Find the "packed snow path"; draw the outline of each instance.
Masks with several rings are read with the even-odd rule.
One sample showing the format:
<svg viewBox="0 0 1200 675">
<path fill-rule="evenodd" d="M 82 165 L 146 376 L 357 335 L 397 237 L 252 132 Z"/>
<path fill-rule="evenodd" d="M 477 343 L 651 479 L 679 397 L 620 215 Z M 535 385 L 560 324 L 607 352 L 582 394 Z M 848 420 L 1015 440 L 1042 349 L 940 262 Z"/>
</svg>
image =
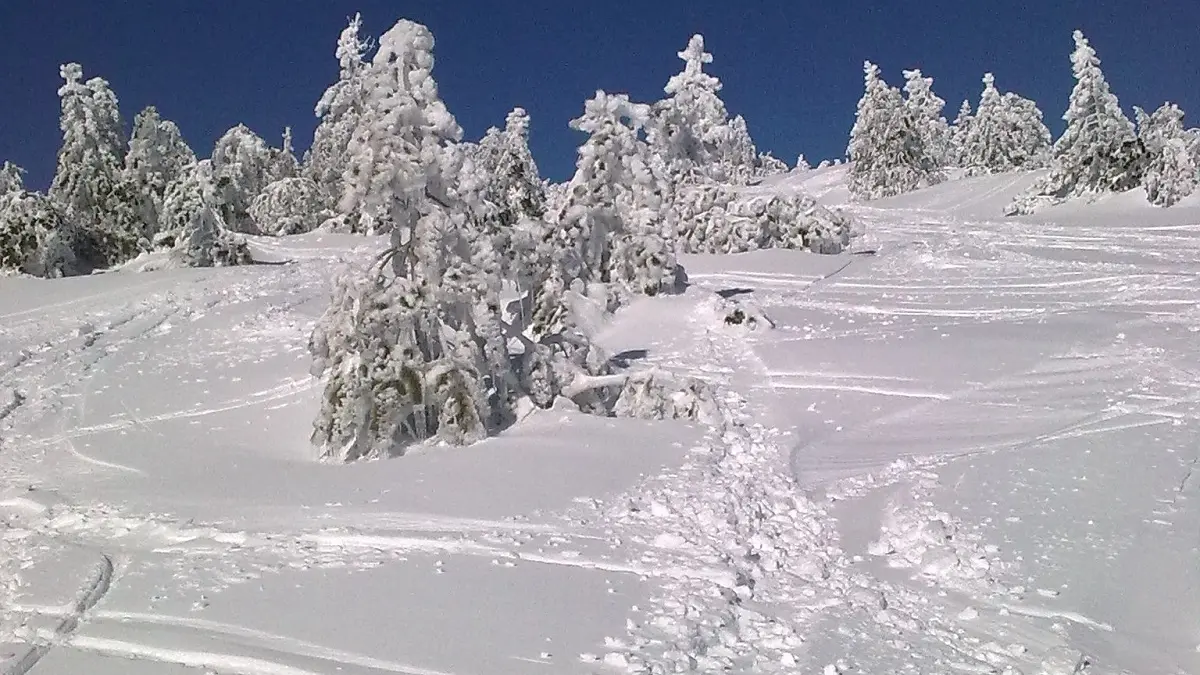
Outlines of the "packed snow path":
<svg viewBox="0 0 1200 675">
<path fill-rule="evenodd" d="M 692 287 L 681 297 L 644 300 L 622 312 L 601 339 L 633 367 L 652 362 L 719 383 L 728 418 L 722 428 L 595 418 L 549 410 L 499 438 L 465 449 L 428 449 L 397 460 L 338 467 L 315 464 L 305 443 L 316 400 L 304 344 L 340 257 L 370 255 L 377 243 L 351 237 L 309 236 L 254 242 L 258 255 L 292 264 L 220 270 L 109 274 L 52 282 L 0 278 L 0 673 L 442 673 L 753 672 L 1184 673 L 1200 671 L 1200 477 L 1195 477 L 1200 401 L 1200 208 L 1153 210 L 1123 202 L 1053 211 L 1039 220 L 992 217 L 1028 177 L 966 180 L 854 209 L 870 233 L 841 257 L 776 252 L 685 259 Z M 752 331 L 725 324 L 715 293 L 766 312 L 777 329 Z M 761 187 L 766 191 L 802 187 L 838 202 L 843 175 L 835 168 Z"/>
</svg>

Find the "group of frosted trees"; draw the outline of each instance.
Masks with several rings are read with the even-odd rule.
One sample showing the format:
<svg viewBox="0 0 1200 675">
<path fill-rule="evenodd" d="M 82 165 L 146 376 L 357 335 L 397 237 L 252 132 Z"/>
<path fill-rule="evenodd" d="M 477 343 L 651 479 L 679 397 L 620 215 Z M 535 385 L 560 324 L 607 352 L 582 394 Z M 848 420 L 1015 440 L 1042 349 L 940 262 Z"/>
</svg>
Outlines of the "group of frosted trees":
<svg viewBox="0 0 1200 675">
<path fill-rule="evenodd" d="M 63 276 L 116 266 L 155 248 L 170 248 L 173 257 L 185 265 L 237 264 L 251 260 L 245 242 L 232 234 L 221 212 L 220 190 L 228 168 L 211 160 L 198 161 L 173 122 L 163 120 L 153 106 L 137 114 L 127 139 L 115 94 L 103 78 L 83 79 L 83 69 L 77 64 L 66 64 L 60 70 L 64 83 L 60 90 L 62 143 L 53 180 L 46 194 L 25 190 L 20 169 L 6 162 L 0 178 L 0 268 L 44 276 Z"/>
<path fill-rule="evenodd" d="M 633 298 L 678 292 L 683 277 L 676 255 L 719 239 L 718 250 L 746 250 L 772 246 L 837 250 L 848 238 L 849 226 L 841 216 L 800 198 L 764 205 L 738 190 L 787 167 L 769 156 L 758 154 L 741 117 L 730 118 L 717 94 L 721 84 L 701 69 L 711 59 L 697 35 L 681 55 L 686 68 L 666 85 L 667 98 L 653 104 L 633 102 L 625 95 L 597 91 L 570 126 L 588 135 L 578 152 L 575 175 L 564 185 L 543 182 L 528 147 L 530 116 L 518 107 L 477 143 L 462 142 L 462 131 L 440 98 L 434 77 L 433 37 L 424 26 L 403 20 L 378 39 L 373 56 L 356 19 L 342 32 L 337 49 L 341 75 L 316 106 L 321 120 L 301 171 L 327 228 L 387 235 L 391 242 L 382 258 L 353 267 L 336 281 L 332 303 L 315 328 L 309 345 L 324 387 L 312 441 L 324 457 L 344 461 L 396 453 L 421 442 L 469 443 L 491 435 L 530 411 L 567 400 L 584 411 L 666 418 L 708 416 L 714 404 L 703 383 L 654 371 L 621 373 L 589 337 L 596 320 Z M 709 221 L 723 219 L 730 227 L 698 232 L 695 193 L 722 195 L 708 207 Z"/>
<path fill-rule="evenodd" d="M 555 186 L 541 179 L 528 145 L 531 118 L 519 107 L 476 143 L 469 142 L 441 99 L 432 75 L 434 37 L 421 25 L 402 19 L 373 45 L 360 36 L 362 24 L 357 15 L 341 33 L 336 50 L 340 74 L 315 105 L 319 123 L 304 159 L 295 157 L 290 130 L 275 148 L 241 124 L 220 137 L 207 160 L 196 157 L 176 128 L 150 107 L 138 115 L 126 139 L 115 95 L 103 79 L 84 80 L 77 64 L 62 67 L 62 147 L 54 183 L 45 195 L 24 190 L 21 169 L 6 163 L 0 171 L 0 267 L 43 276 L 62 276 L 112 268 L 150 251 L 169 251 L 169 258 L 189 267 L 252 263 L 244 235 L 289 235 L 317 229 L 387 236 L 391 241 L 382 257 L 355 265 L 335 281 L 332 303 L 315 328 L 309 344 L 324 390 L 312 440 L 324 457 L 343 460 L 394 453 L 421 441 L 469 443 L 502 429 L 527 412 L 567 399 L 582 409 L 603 414 L 698 418 L 713 413 L 702 383 L 657 372 L 620 373 L 588 337 L 597 320 L 634 297 L 667 294 L 681 289 L 680 252 L 734 252 L 775 246 L 837 252 L 848 242 L 850 226 L 843 216 L 802 197 L 762 197 L 744 188 L 789 168 L 755 149 L 743 117 L 730 117 L 719 95 L 721 83 L 703 70 L 712 59 L 699 35 L 679 54 L 685 69 L 667 82 L 664 99 L 650 105 L 598 90 L 570 126 L 586 134 L 571 180 Z"/>
<path fill-rule="evenodd" d="M 1144 187 L 1151 203 L 1168 207 L 1193 191 L 1200 179 L 1200 131 L 1184 129 L 1182 110 L 1168 103 L 1150 115 L 1135 107 L 1137 127 L 1128 120 L 1108 87 L 1095 52 L 1081 32 L 1076 31 L 1072 65 L 1076 83 L 1063 118 L 1067 128 L 1058 140 L 1054 142 L 1035 103 L 1011 92 L 1000 93 L 990 72 L 983 77 L 984 88 L 975 109 L 965 100 L 952 124 L 942 116 L 945 102 L 931 91 L 932 80 L 917 70 L 904 71 L 906 82 L 903 92 L 885 83 L 876 64 L 865 63 L 865 87 L 848 147 L 850 192 L 857 198 L 867 200 L 897 195 L 944 181 L 950 168 L 971 176 L 1027 169 L 1048 169 L 1046 176 L 1008 207 L 1008 214 L 1025 213 L 1066 200 Z"/>
<path fill-rule="evenodd" d="M 991 73 L 985 74 L 979 102 L 975 110 L 965 100 L 953 124 L 941 115 L 946 103 L 932 91 L 932 78 L 924 77 L 920 70 L 904 70 L 906 82 L 903 92 L 886 84 L 876 64 L 866 62 L 865 67 L 865 90 L 860 102 L 848 149 L 850 164 L 849 186 L 853 195 L 862 199 L 873 199 L 897 195 L 945 181 L 948 169 L 959 168 L 970 176 L 1041 167 L 1048 161 L 1051 137 L 1034 102 L 1010 92 L 1001 94 Z"/>
</svg>

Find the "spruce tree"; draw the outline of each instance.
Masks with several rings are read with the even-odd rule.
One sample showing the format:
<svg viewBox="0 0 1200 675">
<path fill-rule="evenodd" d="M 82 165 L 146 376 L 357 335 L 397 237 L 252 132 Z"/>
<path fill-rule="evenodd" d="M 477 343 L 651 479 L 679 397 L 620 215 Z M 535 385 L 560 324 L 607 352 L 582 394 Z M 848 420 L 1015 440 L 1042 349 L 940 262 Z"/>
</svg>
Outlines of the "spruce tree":
<svg viewBox="0 0 1200 675">
<path fill-rule="evenodd" d="M 18 189 L 7 193 L 0 193 L 0 271 L 19 272 L 42 277 L 60 277 L 81 273 L 75 254 L 77 246 L 77 231 L 65 218 L 58 204 L 44 195 Z"/>
<path fill-rule="evenodd" d="M 1041 166 L 1045 161 L 1051 142 L 1050 132 L 1042 122 L 1041 112 L 1033 102 L 1012 93 L 1001 94 L 994 85 L 994 76 L 988 72 L 983 79 L 985 87 L 976 113 L 964 141 L 963 167 L 972 175 L 998 173 Z"/>
<path fill-rule="evenodd" d="M 71 63 L 60 68 L 65 84 L 59 89 L 62 111 L 60 120 L 63 142 L 58 154 L 58 166 L 48 195 L 79 232 L 77 255 L 84 264 L 96 268 L 105 268 L 128 260 L 150 245 L 144 236 L 147 229 L 139 199 L 141 193 L 137 185 L 127 180 L 123 174 L 125 143 L 116 97 L 105 80 L 97 77 L 82 83 L 83 71 L 79 64 Z"/>
<path fill-rule="evenodd" d="M 23 177 L 25 173 L 24 169 L 10 162 L 5 161 L 0 167 L 0 198 L 13 193 L 17 193 L 24 190 L 24 186 Z"/>
<path fill-rule="evenodd" d="M 124 176 L 136 189 L 142 220 L 146 226 L 145 235 L 151 239 L 158 233 L 163 200 L 169 185 L 181 177 L 190 165 L 196 161 L 193 151 L 188 147 L 175 123 L 161 118 L 156 108 L 151 106 L 141 111 L 135 118 L 124 165 Z"/>
<path fill-rule="evenodd" d="M 1194 191 L 1198 180 L 1197 165 L 1190 150 L 1189 141 L 1183 125 L 1184 113 L 1176 104 L 1166 103 L 1148 116 L 1143 109 L 1134 107 L 1138 122 L 1138 136 L 1146 150 L 1147 160 L 1144 183 L 1148 200 L 1153 204 L 1165 207 L 1171 206 Z"/>
<path fill-rule="evenodd" d="M 933 78 L 924 77 L 919 69 L 902 71 L 906 81 L 904 92 L 906 105 L 921 136 L 921 140 L 926 152 L 933 164 L 940 168 L 948 164 L 950 128 L 942 114 L 946 102 L 932 91 Z"/>
<path fill-rule="evenodd" d="M 950 136 L 950 160 L 951 165 L 961 168 L 966 164 L 966 144 L 974 118 L 973 112 L 969 100 L 964 99 L 960 106 L 959 111 L 951 127 Z"/>
<path fill-rule="evenodd" d="M 251 204 L 248 210 L 257 230 L 264 234 L 277 236 L 307 233 L 316 229 L 333 214 L 325 209 L 323 196 L 317 186 L 310 178 L 298 176 L 279 179 L 267 185 Z"/>
<path fill-rule="evenodd" d="M 1100 60 L 1086 38 L 1078 30 L 1074 32 L 1075 49 L 1071 57 L 1075 83 L 1065 115 L 1066 130 L 1054 145 L 1049 175 L 1008 207 L 1007 214 L 1026 213 L 1043 206 L 1059 203 L 1071 198 L 1090 197 L 1105 193 L 1129 190 L 1141 184 L 1145 167 L 1144 151 L 1134 132 L 1133 125 L 1123 113 L 1100 68 Z"/>
<path fill-rule="evenodd" d="M 364 81 L 368 65 L 364 58 L 371 45 L 360 38 L 361 18 L 357 13 L 339 36 L 336 53 L 340 68 L 338 81 L 327 89 L 315 107 L 315 113 L 320 121 L 314 133 L 313 141 L 305 156 L 302 171 L 320 190 L 323 208 L 335 212 L 344 192 L 344 176 L 348 167 L 348 151 L 354 131 L 366 104 L 368 93 Z M 344 229 L 359 230 L 356 215 L 352 213 L 342 215 Z"/>
<path fill-rule="evenodd" d="M 478 230 L 478 211 L 467 191 L 459 192 L 465 154 L 453 145 L 461 136 L 460 128 L 441 101 L 432 75 L 434 38 L 426 27 L 403 19 L 380 38 L 378 50 L 363 76 L 370 94 L 352 133 L 341 209 L 360 212 L 378 228 L 391 230 L 391 246 L 381 262 L 343 277 L 335 287 L 333 303 L 320 320 L 310 341 L 315 373 L 324 377 L 324 393 L 312 440 L 323 457 L 344 461 L 399 452 L 411 444 L 429 440 L 460 444 L 476 441 L 511 420 L 516 389 L 501 318 L 499 262 L 489 239 Z"/>
<path fill-rule="evenodd" d="M 235 232 L 250 234 L 260 234 L 249 212 L 251 204 L 273 178 L 280 161 L 278 152 L 271 149 L 264 140 L 244 125 L 239 124 L 226 132 L 217 142 L 212 153 L 211 164 L 219 212 L 223 221 L 229 229 Z"/>
<path fill-rule="evenodd" d="M 739 115 L 731 119 L 719 94 L 723 86 L 720 80 L 704 71 L 705 66 L 713 61 L 712 54 L 706 52 L 703 36 L 696 34 L 678 55 L 685 65 L 683 71 L 671 77 L 664 88 L 667 97 L 653 106 L 653 117 L 646 124 L 648 142 L 662 161 L 666 175 L 673 184 L 680 185 L 705 180 L 744 184 L 759 176 L 786 171 L 786 165 L 774 158 L 759 155 L 748 131 L 746 121 Z"/>
<path fill-rule="evenodd" d="M 506 279 L 515 279 L 519 271 L 527 271 L 531 264 L 529 260 L 534 251 L 536 238 L 544 234 L 539 224 L 546 214 L 545 188 L 528 145 L 530 120 L 527 112 L 520 107 L 509 112 L 504 130 L 490 128 L 480 142 L 475 153 L 475 161 L 483 175 L 481 195 L 489 211 L 485 219 L 486 229 L 502 259 L 503 274 Z"/>
</svg>

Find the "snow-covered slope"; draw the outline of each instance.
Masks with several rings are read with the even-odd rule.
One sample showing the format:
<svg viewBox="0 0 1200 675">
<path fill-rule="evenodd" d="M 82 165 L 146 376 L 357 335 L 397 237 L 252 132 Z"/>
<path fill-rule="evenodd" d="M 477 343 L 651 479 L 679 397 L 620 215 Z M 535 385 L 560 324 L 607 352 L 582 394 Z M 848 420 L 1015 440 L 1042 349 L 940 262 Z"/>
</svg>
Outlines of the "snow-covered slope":
<svg viewBox="0 0 1200 675">
<path fill-rule="evenodd" d="M 1005 220 L 999 212 L 1033 175 L 972 178 L 865 205 L 846 204 L 843 166 L 770 179 L 757 190 L 805 190 L 860 217 L 868 228 L 851 253 L 831 257 L 784 251 L 685 258 L 690 284 L 684 296 L 643 300 L 621 311 L 600 340 L 630 365 L 673 368 L 719 383 L 728 419 L 723 428 L 594 418 L 564 409 L 540 413 L 501 437 L 467 448 L 429 448 L 395 460 L 337 466 L 315 463 L 307 441 L 317 396 L 304 343 L 341 259 L 373 255 L 381 242 L 327 235 L 255 240 L 257 257 L 292 263 L 213 270 L 124 271 L 67 280 L 0 279 L 0 673 L 605 673 L 625 669 L 754 672 L 1187 673 L 1200 671 L 1200 479 L 1196 479 L 1200 333 L 1200 205 L 1155 210 L 1128 197 Z M 720 296 L 763 310 L 777 325 L 773 331 L 726 325 Z"/>
</svg>

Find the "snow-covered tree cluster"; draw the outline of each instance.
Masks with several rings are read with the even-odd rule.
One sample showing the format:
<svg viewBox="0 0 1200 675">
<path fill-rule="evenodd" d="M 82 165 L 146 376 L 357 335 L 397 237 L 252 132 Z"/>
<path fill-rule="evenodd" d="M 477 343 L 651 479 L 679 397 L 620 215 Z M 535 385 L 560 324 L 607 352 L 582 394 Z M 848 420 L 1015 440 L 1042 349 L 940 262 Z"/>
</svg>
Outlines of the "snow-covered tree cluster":
<svg viewBox="0 0 1200 675">
<path fill-rule="evenodd" d="M 1065 131 L 1054 145 L 1049 173 L 1028 192 L 1017 199 L 1009 208 L 1009 213 L 1024 213 L 1073 198 L 1088 198 L 1105 193 L 1125 191 L 1139 186 L 1144 178 L 1146 153 L 1133 125 L 1123 112 L 1116 96 L 1112 94 L 1095 51 L 1079 30 L 1074 32 L 1075 49 L 1071 57 L 1075 84 L 1063 119 L 1066 123 Z"/>
<path fill-rule="evenodd" d="M 904 71 L 906 82 L 903 92 L 885 84 L 878 67 L 868 61 L 865 67 L 865 86 L 848 146 L 850 193 L 856 199 L 867 200 L 897 195 L 941 182 L 953 169 L 966 176 L 1045 168 L 1048 173 L 1007 208 L 1009 214 L 1026 213 L 1073 198 L 1088 198 L 1143 186 L 1151 203 L 1167 207 L 1193 192 L 1200 179 L 1200 130 L 1184 128 L 1182 110 L 1168 102 L 1151 115 L 1137 108 L 1137 126 L 1130 122 L 1110 90 L 1094 50 L 1080 31 L 1074 31 L 1075 49 L 1071 58 L 1076 83 L 1063 118 L 1067 128 L 1055 142 L 1044 122 L 1042 112 L 1034 102 L 1011 92 L 998 91 L 992 73 L 983 75 L 983 90 L 973 110 L 970 101 L 963 101 L 951 125 L 941 115 L 945 102 L 932 92 L 932 81 L 917 70 Z"/>
<path fill-rule="evenodd" d="M 663 205 L 671 186 L 645 139 L 650 107 L 599 91 L 571 125 L 589 135 L 578 154 L 577 170 L 552 207 L 528 146 L 529 117 L 521 108 L 509 113 L 504 129 L 493 129 L 477 144 L 461 142 L 462 131 L 440 98 L 433 75 L 433 37 L 425 26 L 403 20 L 379 38 L 373 57 L 357 36 L 357 18 L 339 43 L 343 74 L 352 73 L 358 85 L 348 85 L 325 99 L 339 99 L 350 86 L 363 87 L 329 139 L 346 139 L 344 153 L 321 155 L 342 165 L 340 192 L 326 198 L 337 215 L 330 219 L 351 226 L 348 229 L 389 234 L 387 253 L 373 263 L 354 267 L 337 281 L 331 302 L 309 341 L 315 359 L 314 374 L 324 379 L 322 405 L 312 439 L 324 458 L 350 460 L 402 452 L 416 442 L 471 443 L 505 427 L 526 411 L 568 398 L 583 410 L 651 416 L 698 414 L 703 405 L 663 408 L 673 394 L 696 397 L 699 386 L 689 382 L 674 383 L 670 375 L 615 373 L 610 361 L 588 337 L 597 318 L 634 295 L 669 293 L 679 289 L 674 222 Z M 301 172 L 311 176 L 334 170 L 329 167 Z"/>
<path fill-rule="evenodd" d="M 60 88 L 62 140 L 55 175 L 46 195 L 25 190 L 20 169 L 7 162 L 0 171 L 0 268 L 42 276 L 82 274 L 115 266 L 156 249 L 169 249 L 169 258 L 183 265 L 205 266 L 251 262 L 246 242 L 231 234 L 223 215 L 230 207 L 219 192 L 210 160 L 198 161 L 175 124 L 162 118 L 153 106 L 136 115 L 130 136 L 126 137 L 116 95 L 103 78 L 84 79 L 81 65 L 73 63 L 61 66 L 64 85 Z"/>
<path fill-rule="evenodd" d="M 1014 170 L 1040 168 L 1047 162 L 1052 136 L 1042 120 L 1042 114 L 1034 102 L 1011 92 L 1001 94 L 995 86 L 993 74 L 988 73 L 983 76 L 984 87 L 976 111 L 972 115 L 969 103 L 965 100 L 955 123 L 953 150 L 955 163 L 970 175 L 1001 173 Z"/>
<path fill-rule="evenodd" d="M 742 116 L 730 117 L 720 96 L 721 81 L 703 70 L 714 58 L 705 51 L 703 36 L 695 34 L 678 57 L 685 62 L 683 71 L 671 77 L 664 89 L 667 97 L 653 105 L 645 125 L 654 163 L 661 168 L 671 189 L 664 195 L 667 207 L 673 212 L 680 250 L 688 253 L 711 252 L 731 253 L 773 247 L 804 248 L 837 253 L 848 241 L 850 231 L 843 216 L 817 205 L 813 199 L 804 196 L 764 198 L 740 188 L 788 170 L 786 164 L 768 154 L 758 154 Z"/>
<path fill-rule="evenodd" d="M 1139 141 L 1145 154 L 1143 181 L 1149 201 L 1155 205 L 1167 207 L 1190 195 L 1200 181 L 1200 134 L 1185 131 L 1183 124 L 1184 113 L 1176 104 L 1166 103 L 1150 115 L 1140 108 L 1135 107 Z"/>
<path fill-rule="evenodd" d="M 931 93 L 932 79 L 922 77 L 920 71 L 911 71 L 906 88 L 907 98 L 897 88 L 889 86 L 883 78 L 877 65 L 867 61 L 864 65 L 865 83 L 864 93 L 858 104 L 856 120 L 851 132 L 847 155 L 851 163 L 849 173 L 849 190 L 858 199 L 874 199 L 891 196 L 942 182 L 945 178 L 944 169 L 947 160 L 948 136 L 945 120 L 939 116 L 945 102 Z"/>
</svg>

